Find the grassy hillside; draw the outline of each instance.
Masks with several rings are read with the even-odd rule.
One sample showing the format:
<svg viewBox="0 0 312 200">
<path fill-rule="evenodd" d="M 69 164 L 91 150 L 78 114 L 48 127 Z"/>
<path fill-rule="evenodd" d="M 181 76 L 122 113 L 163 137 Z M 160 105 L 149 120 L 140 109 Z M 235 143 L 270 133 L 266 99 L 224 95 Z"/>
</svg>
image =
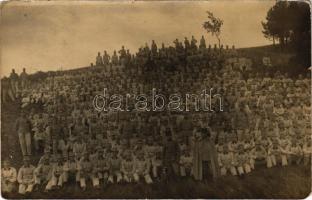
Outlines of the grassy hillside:
<svg viewBox="0 0 312 200">
<path fill-rule="evenodd" d="M 243 177 L 237 177 L 229 176 L 221 177 L 215 181 L 209 180 L 205 182 L 197 182 L 189 178 L 185 179 L 180 178 L 168 183 L 155 183 L 151 185 L 147 185 L 142 183 L 138 184 L 134 184 L 110 185 L 106 188 L 98 189 L 91 188 L 91 182 L 88 182 L 89 189 L 83 192 L 78 185 L 72 184 L 66 186 L 60 190 L 48 193 L 44 193 L 40 191 L 33 192 L 27 196 L 22 196 L 16 193 L 4 197 L 7 198 L 96 198 L 296 198 L 305 198 L 311 192 L 311 173 L 310 166 L 293 166 L 283 167 L 276 167 L 268 169 L 264 166 L 257 166 L 257 169 Z M 17 135 L 14 129 L 14 123 L 20 112 L 20 105 L 18 103 L 1 105 L 1 123 L 2 127 L 1 134 L 1 153 L 2 159 L 12 157 L 13 164 L 16 168 L 20 167 L 22 163 L 22 157 Z M 33 160 L 33 164 L 37 163 L 39 156 L 35 155 Z"/>
<path fill-rule="evenodd" d="M 215 181 L 197 182 L 191 179 L 177 179 L 166 184 L 162 183 L 156 183 L 151 185 L 141 184 L 133 184 L 111 185 L 106 188 L 99 189 L 88 189 L 84 192 L 76 185 L 66 186 L 59 191 L 54 191 L 50 193 L 34 192 L 25 197 L 29 198 L 297 198 L 305 198 L 311 192 L 311 171 L 310 166 L 293 166 L 284 167 L 275 167 L 267 170 L 265 166 L 257 166 L 257 169 L 250 174 L 243 177 L 235 177 L 231 176 L 221 177 Z M 12 103 L 8 104 L 1 104 L 1 153 L 2 159 L 10 157 L 16 169 L 22 165 L 22 157 L 17 134 L 14 130 L 14 124 L 20 112 L 20 107 L 19 103 Z M 261 71 L 262 65 L 262 56 L 270 56 L 274 66 L 286 69 L 291 66 L 289 61 L 293 55 L 291 52 L 282 52 L 272 46 L 262 46 L 264 47 L 243 48 L 238 50 L 243 56 L 250 57 L 254 60 L 253 66 Z M 24 198 L 17 194 L 13 194 L 4 198 Z M 33 164 L 37 163 L 39 156 L 35 154 Z M 87 68 L 73 69 L 76 70 L 87 70 Z M 88 184 L 90 188 L 90 181 Z M 46 74 L 40 74 L 45 76 Z"/>
<path fill-rule="evenodd" d="M 246 48 L 242 48 L 238 49 L 239 54 L 246 57 L 252 58 L 253 62 L 253 67 L 256 71 L 273 73 L 277 71 L 284 72 L 282 73 L 287 73 L 291 76 L 294 77 L 298 75 L 299 74 L 304 74 L 311 73 L 306 69 L 310 66 L 304 66 L 296 56 L 294 51 L 290 48 L 286 48 L 282 49 L 277 45 L 276 46 L 270 45 L 266 45 L 268 46 L 263 46 Z M 262 58 L 265 57 L 270 57 L 273 68 L 268 68 L 264 67 L 262 63 Z"/>
</svg>

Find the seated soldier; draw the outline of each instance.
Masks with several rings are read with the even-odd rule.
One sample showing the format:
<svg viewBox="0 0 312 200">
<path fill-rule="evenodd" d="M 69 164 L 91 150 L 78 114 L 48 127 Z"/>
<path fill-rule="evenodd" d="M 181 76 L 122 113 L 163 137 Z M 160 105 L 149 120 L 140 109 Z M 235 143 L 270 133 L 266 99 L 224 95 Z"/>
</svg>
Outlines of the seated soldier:
<svg viewBox="0 0 312 200">
<path fill-rule="evenodd" d="M 51 176 L 52 166 L 50 162 L 50 158 L 45 156 L 41 158 L 39 163 L 34 173 L 35 173 L 35 184 L 39 186 L 39 185 L 43 185 L 47 184 L 50 179 Z"/>
<path fill-rule="evenodd" d="M 237 174 L 235 166 L 233 164 L 233 157 L 232 153 L 229 152 L 228 147 L 229 146 L 225 145 L 224 144 L 222 153 L 218 156 L 218 160 L 219 166 L 221 169 L 221 176 L 223 176 L 227 174 L 227 171 L 230 171 L 232 175 L 236 175 Z"/>
<path fill-rule="evenodd" d="M 48 191 L 52 189 L 53 187 L 58 186 L 59 188 L 63 186 L 64 180 L 64 173 L 63 169 L 64 169 L 62 156 L 59 153 L 57 156 L 57 164 L 53 166 L 51 173 L 51 176 L 49 181 L 46 186 L 45 190 Z"/>
<path fill-rule="evenodd" d="M 15 168 L 10 166 L 10 164 L 9 160 L 4 160 L 3 163 L 3 167 L 1 170 L 1 182 L 2 192 L 5 193 L 10 193 L 14 191 L 16 186 L 16 181 L 17 173 Z"/>
<path fill-rule="evenodd" d="M 80 159 L 84 153 L 85 151 L 86 153 L 86 146 L 85 141 L 84 143 L 81 137 L 82 136 L 78 136 L 76 141 L 73 145 L 73 152 L 75 156 L 76 161 L 77 160 L 81 160 Z"/>
<path fill-rule="evenodd" d="M 35 182 L 35 168 L 34 166 L 30 164 L 30 157 L 25 155 L 23 160 L 24 162 L 23 166 L 19 169 L 18 173 L 17 180 L 19 184 L 19 191 L 17 191 L 21 194 L 24 194 L 30 192 L 32 192 Z"/>
<path fill-rule="evenodd" d="M 105 156 L 102 148 L 99 148 L 98 150 L 97 159 L 93 161 L 93 170 L 96 177 L 98 177 L 99 181 L 102 179 L 104 180 L 104 186 L 107 182 L 107 181 L 109 173 L 109 162 L 106 154 L 106 158 Z"/>
<path fill-rule="evenodd" d="M 117 183 L 118 183 L 122 180 L 121 167 L 121 161 L 119 157 L 118 156 L 118 150 L 116 149 L 112 149 L 112 155 L 110 159 L 110 172 L 108 180 L 109 181 L 107 182 L 114 183 L 114 177 L 118 178 L 117 179 Z"/>
<path fill-rule="evenodd" d="M 254 170 L 255 168 L 255 163 L 256 155 L 255 148 L 256 150 L 255 145 L 253 145 L 248 153 L 249 158 L 249 162 L 251 170 Z"/>
<path fill-rule="evenodd" d="M 180 172 L 182 177 L 189 176 L 193 175 L 192 174 L 193 162 L 193 156 L 191 154 L 189 149 L 185 149 L 180 156 Z"/>
<path fill-rule="evenodd" d="M 135 167 L 131 152 L 132 151 L 128 151 L 130 150 L 124 152 L 124 158 L 121 163 L 121 171 L 123 174 L 123 180 L 129 183 L 133 181 L 134 171 L 135 173 Z"/>
<path fill-rule="evenodd" d="M 245 172 L 244 169 L 244 165 L 246 161 L 246 157 L 244 152 L 243 145 L 239 145 L 238 147 L 238 151 L 235 156 L 235 158 L 237 165 L 237 169 L 238 175 L 242 176 L 242 174 L 243 176 Z"/>
<path fill-rule="evenodd" d="M 77 182 L 79 181 L 78 172 L 77 174 L 78 165 L 77 160 L 76 162 L 75 157 L 73 153 L 71 152 L 69 152 L 68 158 L 69 159 L 65 160 L 63 167 L 63 171 L 64 183 L 68 182 L 69 180 L 73 180 L 73 179 Z"/>
<path fill-rule="evenodd" d="M 312 150 L 311 146 L 311 142 L 310 137 L 309 135 L 306 139 L 306 141 L 304 142 L 302 150 L 304 155 L 304 165 L 308 165 L 310 163 Z"/>
<path fill-rule="evenodd" d="M 303 155 L 302 149 L 299 142 L 296 137 L 296 139 L 293 139 L 291 143 L 289 155 L 289 163 L 292 164 L 295 162 L 298 166 L 301 162 L 302 158 L 302 153 Z"/>
<path fill-rule="evenodd" d="M 154 153 L 151 160 L 152 168 L 153 177 L 156 178 L 160 178 L 159 175 L 160 170 L 161 172 L 162 164 L 162 155 L 163 147 L 161 143 L 161 139 L 162 138 L 158 137 L 156 138 L 155 138 L 153 146 L 154 146 Z"/>
<path fill-rule="evenodd" d="M 98 180 L 93 175 L 93 167 L 91 162 L 89 158 L 89 153 L 87 152 L 85 152 L 83 156 L 79 162 L 78 167 L 79 178 L 80 186 L 83 189 L 81 190 L 86 190 L 86 181 L 90 178 L 94 186 L 97 186 L 98 182 Z"/>
<path fill-rule="evenodd" d="M 139 182 L 141 176 L 142 177 L 144 178 L 146 183 L 149 184 L 153 183 L 153 182 L 151 178 L 149 173 L 150 169 L 150 163 L 144 158 L 144 154 L 141 150 L 140 152 L 138 152 L 137 158 L 135 162 L 135 167 L 134 180 L 137 182 Z"/>
</svg>

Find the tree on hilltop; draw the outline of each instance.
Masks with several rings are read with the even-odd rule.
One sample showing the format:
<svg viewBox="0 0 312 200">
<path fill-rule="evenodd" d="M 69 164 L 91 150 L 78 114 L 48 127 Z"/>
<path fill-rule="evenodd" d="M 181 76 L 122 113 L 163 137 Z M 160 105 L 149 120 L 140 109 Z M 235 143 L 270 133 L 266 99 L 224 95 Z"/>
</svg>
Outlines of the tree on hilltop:
<svg viewBox="0 0 312 200">
<path fill-rule="evenodd" d="M 305 65 L 310 66 L 311 55 L 310 51 L 311 47 L 311 26 L 310 11 L 309 4 L 305 2 L 301 2 L 293 1 L 290 2 L 286 1 L 279 1 L 267 12 L 266 21 L 262 22 L 264 38 L 265 37 L 273 41 L 273 45 L 277 41 L 282 49 L 286 46 L 295 51 L 298 61 Z"/>
<path fill-rule="evenodd" d="M 203 24 L 203 28 L 208 32 L 206 33 L 210 33 L 217 38 L 219 47 L 220 49 L 221 43 L 220 45 L 220 40 L 221 28 L 223 24 L 223 20 L 214 16 L 212 12 L 208 11 L 207 10 L 208 17 L 208 21 L 205 21 Z"/>
</svg>

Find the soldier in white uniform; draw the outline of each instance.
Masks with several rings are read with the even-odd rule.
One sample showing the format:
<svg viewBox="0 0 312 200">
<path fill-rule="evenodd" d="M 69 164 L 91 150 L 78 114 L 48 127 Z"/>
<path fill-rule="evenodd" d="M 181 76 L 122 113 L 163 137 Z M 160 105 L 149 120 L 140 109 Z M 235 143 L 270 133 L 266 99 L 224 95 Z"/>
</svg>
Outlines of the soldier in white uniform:
<svg viewBox="0 0 312 200">
<path fill-rule="evenodd" d="M 310 163 L 312 150 L 311 145 L 311 140 L 309 135 L 306 139 L 305 143 L 303 145 L 302 152 L 303 150 L 304 160 L 304 165 L 308 165 Z"/>
<path fill-rule="evenodd" d="M 4 160 L 3 163 L 3 167 L 1 170 L 1 182 L 2 192 L 5 193 L 10 193 L 14 191 L 16 186 L 17 173 L 15 168 L 11 166 L 9 160 Z"/>
<path fill-rule="evenodd" d="M 151 184 L 153 182 L 151 178 L 149 173 L 150 169 L 150 163 L 144 158 L 144 154 L 142 151 L 138 152 L 137 158 L 135 162 L 135 169 L 134 180 L 139 183 L 140 177 L 142 177 L 146 180 L 145 181 L 147 184 Z"/>
<path fill-rule="evenodd" d="M 89 157 L 89 153 L 87 152 L 85 152 L 83 156 L 80 160 L 78 164 L 78 168 L 80 187 L 83 189 L 81 190 L 86 190 L 87 185 L 86 184 L 87 180 L 89 180 L 89 178 L 92 182 L 94 184 L 92 185 L 97 187 L 99 185 L 99 181 L 98 181 L 97 177 L 94 177 L 93 164 L 90 160 Z"/>
<path fill-rule="evenodd" d="M 218 157 L 218 162 L 219 166 L 221 169 L 220 175 L 223 176 L 227 174 L 227 171 L 229 171 L 233 174 L 231 175 L 235 175 L 237 174 L 235 166 L 233 164 L 233 154 L 228 151 L 228 146 L 226 145 L 223 146 L 223 151 Z"/>
<path fill-rule="evenodd" d="M 133 175 L 134 177 L 135 167 L 135 163 L 134 163 L 132 155 L 130 151 L 126 151 L 124 154 L 124 158 L 121 163 L 121 171 L 123 174 L 123 180 L 129 183 L 130 182 L 132 182 L 134 180 Z"/>
<path fill-rule="evenodd" d="M 59 186 L 57 187 L 60 188 L 62 187 L 64 182 L 65 182 L 64 175 L 64 169 L 63 160 L 61 155 L 57 155 L 57 162 L 52 168 L 51 177 L 45 189 L 48 191 L 55 187 L 55 186 Z"/>
<path fill-rule="evenodd" d="M 17 178 L 19 185 L 19 192 L 20 194 L 24 194 L 30 192 L 32 192 L 35 182 L 35 168 L 34 166 L 30 164 L 30 160 L 29 156 L 24 156 L 24 162 L 23 166 L 19 169 Z"/>
<path fill-rule="evenodd" d="M 114 177 L 118 178 L 117 179 L 117 183 L 118 183 L 122 180 L 121 167 L 121 161 L 119 157 L 118 156 L 118 150 L 116 149 L 112 149 L 112 157 L 110 159 L 110 174 L 107 182 L 114 183 Z"/>
<path fill-rule="evenodd" d="M 193 175 L 192 174 L 193 162 L 193 157 L 191 153 L 190 154 L 190 149 L 186 148 L 182 153 L 180 156 L 180 162 L 179 160 L 180 168 L 180 172 L 182 177 L 189 176 Z"/>
</svg>

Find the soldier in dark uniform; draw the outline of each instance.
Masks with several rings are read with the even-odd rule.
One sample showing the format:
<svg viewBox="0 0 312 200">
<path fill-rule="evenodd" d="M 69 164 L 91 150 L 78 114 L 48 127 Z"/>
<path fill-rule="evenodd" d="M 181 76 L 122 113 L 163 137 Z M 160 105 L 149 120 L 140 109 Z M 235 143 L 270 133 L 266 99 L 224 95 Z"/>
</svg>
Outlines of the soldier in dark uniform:
<svg viewBox="0 0 312 200">
<path fill-rule="evenodd" d="M 176 38 L 173 42 L 175 46 L 176 47 L 174 47 L 176 51 L 179 47 L 179 40 L 177 39 Z"/>
<path fill-rule="evenodd" d="M 157 46 L 154 40 L 152 40 L 151 49 L 152 57 L 156 57 L 157 55 Z"/>
<path fill-rule="evenodd" d="M 120 64 L 124 66 L 125 64 L 126 55 L 126 51 L 123 45 L 121 49 L 121 50 L 118 51 L 119 55 L 120 53 L 119 60 Z"/>
<path fill-rule="evenodd" d="M 206 45 L 205 40 L 203 35 L 202 38 L 201 38 L 199 47 L 201 50 L 206 49 Z"/>
<path fill-rule="evenodd" d="M 14 101 L 15 101 L 15 98 L 13 94 L 10 82 L 10 79 L 6 77 L 5 77 L 1 79 L 1 84 L 2 88 L 1 86 L 2 91 L 1 89 L 2 95 L 1 93 L 2 97 L 2 102 L 5 103 L 9 100 Z"/>
<path fill-rule="evenodd" d="M 188 39 L 187 38 L 186 36 L 184 42 L 185 50 L 187 53 L 190 48 L 190 43 Z"/>
<path fill-rule="evenodd" d="M 116 51 L 115 49 L 111 60 L 112 65 L 116 66 L 116 65 L 120 64 L 119 63 L 118 57 Z"/>
<path fill-rule="evenodd" d="M 102 66 L 103 65 L 103 61 L 101 56 L 99 51 L 98 54 L 96 58 L 96 66 Z"/>
<path fill-rule="evenodd" d="M 191 45 L 192 52 L 195 53 L 197 50 L 197 44 L 196 46 L 197 40 L 193 37 L 195 36 L 192 36 Z"/>
<path fill-rule="evenodd" d="M 28 75 L 26 72 L 25 68 L 23 68 L 23 72 L 20 74 L 21 88 L 23 89 L 27 87 Z"/>
<path fill-rule="evenodd" d="M 179 173 L 179 166 L 178 164 L 180 156 L 180 150 L 177 141 L 173 140 L 172 135 L 170 128 L 167 128 L 165 134 L 167 138 L 165 139 L 167 139 L 164 145 L 163 154 L 163 165 L 166 172 L 166 177 L 168 178 L 172 178 L 178 175 Z"/>
<path fill-rule="evenodd" d="M 12 69 L 12 71 L 9 78 L 10 78 L 10 82 L 12 90 L 14 97 L 16 97 L 16 93 L 18 89 L 18 78 L 19 78 L 17 74 L 15 73 L 15 69 Z"/>
<path fill-rule="evenodd" d="M 165 59 L 167 55 L 166 49 L 164 43 L 162 43 L 162 46 L 160 50 L 159 49 L 159 53 L 160 59 Z"/>
<path fill-rule="evenodd" d="M 209 44 L 208 49 L 210 52 L 211 48 L 211 44 Z"/>
<path fill-rule="evenodd" d="M 131 62 L 132 58 L 132 56 L 129 49 L 127 49 L 126 54 L 126 66 L 129 66 Z"/>
<path fill-rule="evenodd" d="M 103 63 L 105 67 L 109 65 L 110 60 L 110 56 L 108 55 L 106 51 L 104 51 L 103 58 Z"/>
</svg>

